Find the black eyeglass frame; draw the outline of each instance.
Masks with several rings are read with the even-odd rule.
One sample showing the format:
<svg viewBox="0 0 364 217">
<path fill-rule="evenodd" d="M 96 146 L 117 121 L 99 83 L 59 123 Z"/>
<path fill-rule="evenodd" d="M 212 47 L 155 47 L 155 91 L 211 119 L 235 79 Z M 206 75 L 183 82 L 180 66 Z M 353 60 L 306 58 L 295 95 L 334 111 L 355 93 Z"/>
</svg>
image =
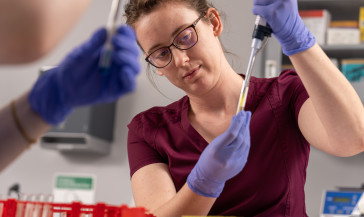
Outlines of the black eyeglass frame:
<svg viewBox="0 0 364 217">
<path fill-rule="evenodd" d="M 171 50 L 171 46 L 173 46 L 180 50 L 187 50 L 193 47 L 197 44 L 198 40 L 198 35 L 196 30 L 196 26 L 199 21 L 206 15 L 204 14 L 197 19 L 189 26 L 180 31 L 175 37 L 170 45 L 165 47 L 162 47 L 154 51 L 148 55 L 145 59 L 145 61 L 146 61 L 150 64 L 157 68 L 163 68 L 170 64 L 173 58 L 173 55 Z M 179 47 L 174 43 L 176 39 L 182 32 L 191 27 L 192 27 L 195 32 L 196 36 L 196 41 L 193 45 L 189 47 L 184 49 Z M 169 51 L 171 55 L 169 62 L 163 66 L 160 67 L 153 64 L 149 59 L 151 55 L 161 49 L 165 49 L 163 48 L 167 48 Z"/>
</svg>

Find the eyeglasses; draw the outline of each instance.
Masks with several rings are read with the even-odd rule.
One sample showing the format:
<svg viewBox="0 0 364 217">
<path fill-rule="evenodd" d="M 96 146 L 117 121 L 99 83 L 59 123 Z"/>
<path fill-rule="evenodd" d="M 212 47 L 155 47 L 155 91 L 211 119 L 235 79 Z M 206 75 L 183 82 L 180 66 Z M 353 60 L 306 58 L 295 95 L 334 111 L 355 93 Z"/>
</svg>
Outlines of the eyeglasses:
<svg viewBox="0 0 364 217">
<path fill-rule="evenodd" d="M 175 46 L 177 48 L 181 50 L 187 50 L 193 47 L 198 41 L 198 36 L 195 28 L 199 20 L 205 16 L 204 14 L 203 16 L 201 16 L 189 26 L 187 27 L 179 33 L 177 35 L 169 46 L 160 48 L 156 50 L 150 54 L 145 58 L 146 61 L 152 65 L 157 68 L 163 68 L 167 66 L 172 60 L 172 57 L 171 46 Z"/>
</svg>

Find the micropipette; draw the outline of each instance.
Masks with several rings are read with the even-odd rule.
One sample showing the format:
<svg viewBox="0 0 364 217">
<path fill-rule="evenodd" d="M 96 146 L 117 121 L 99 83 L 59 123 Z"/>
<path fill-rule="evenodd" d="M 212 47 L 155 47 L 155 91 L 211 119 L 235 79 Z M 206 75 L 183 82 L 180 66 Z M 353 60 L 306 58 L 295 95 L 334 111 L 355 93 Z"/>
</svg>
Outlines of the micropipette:
<svg viewBox="0 0 364 217">
<path fill-rule="evenodd" d="M 268 24 L 262 17 L 258 15 L 256 18 L 254 30 L 252 37 L 253 39 L 251 46 L 252 50 L 251 51 L 250 57 L 244 81 L 242 86 L 237 109 L 237 113 L 238 113 L 243 110 L 244 110 L 248 93 L 249 87 L 250 78 L 256 57 L 260 50 L 262 50 L 265 46 L 267 42 L 267 38 L 271 36 L 272 30 Z"/>
<path fill-rule="evenodd" d="M 112 48 L 111 39 L 115 32 L 116 26 L 116 24 L 120 8 L 122 4 L 122 0 L 113 0 L 112 3 L 106 27 L 107 33 L 107 37 L 103 50 L 102 50 L 99 62 L 99 67 L 103 69 L 107 69 L 109 67 L 111 59 Z"/>
</svg>

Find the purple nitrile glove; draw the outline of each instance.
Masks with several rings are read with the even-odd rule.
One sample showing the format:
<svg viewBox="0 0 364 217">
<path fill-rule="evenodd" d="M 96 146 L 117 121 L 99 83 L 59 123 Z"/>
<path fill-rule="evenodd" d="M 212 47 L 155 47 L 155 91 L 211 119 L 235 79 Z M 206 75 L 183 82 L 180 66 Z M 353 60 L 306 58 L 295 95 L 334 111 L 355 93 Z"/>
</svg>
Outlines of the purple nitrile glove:
<svg viewBox="0 0 364 217">
<path fill-rule="evenodd" d="M 79 106 L 90 105 L 98 103 L 105 103 L 114 101 L 124 94 L 134 90 L 136 85 L 135 82 L 136 76 L 140 70 L 140 66 L 138 58 L 140 52 L 136 42 L 136 36 L 134 30 L 130 27 L 125 25 L 118 28 L 115 34 L 112 38 L 113 49 L 111 55 L 111 62 L 107 71 L 99 67 L 99 63 L 100 55 L 107 37 L 107 33 L 105 28 L 100 29 L 94 33 L 92 37 L 86 42 L 69 53 L 59 66 L 48 71 L 37 80 L 30 93 L 29 100 L 31 107 L 49 124 L 55 125 L 63 121 L 73 108 Z"/>
<path fill-rule="evenodd" d="M 271 27 L 273 31 L 273 33 L 280 43 L 282 47 L 283 53 L 289 56 L 306 50 L 313 46 L 316 42 L 315 38 L 306 27 L 303 22 L 299 15 L 298 10 L 297 0 L 254 0 L 253 12 L 255 15 L 259 15 L 264 18 Z"/>
<path fill-rule="evenodd" d="M 187 179 L 187 183 L 190 189 L 201 196 L 210 197 L 218 197 L 221 193 L 224 187 L 226 181 L 240 173 L 246 164 L 250 148 L 250 132 L 249 128 L 251 115 L 251 112 L 242 111 L 232 118 L 230 126 L 226 131 L 214 139 L 204 150 L 195 166 L 192 170 Z"/>
</svg>

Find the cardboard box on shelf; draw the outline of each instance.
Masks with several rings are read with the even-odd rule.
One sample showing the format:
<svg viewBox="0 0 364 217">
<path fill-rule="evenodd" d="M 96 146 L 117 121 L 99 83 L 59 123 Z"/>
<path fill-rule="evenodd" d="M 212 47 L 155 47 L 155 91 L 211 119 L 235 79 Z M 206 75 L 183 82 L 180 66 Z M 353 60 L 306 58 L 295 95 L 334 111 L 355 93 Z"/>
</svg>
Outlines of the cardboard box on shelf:
<svg viewBox="0 0 364 217">
<path fill-rule="evenodd" d="M 358 28 L 359 24 L 358 21 L 354 20 L 334 20 L 336 21 L 331 21 L 330 26 L 330 27 L 347 28 Z"/>
<path fill-rule="evenodd" d="M 331 28 L 330 26 L 327 31 L 327 38 L 326 43 L 329 45 L 351 45 L 360 44 L 360 32 L 358 28 L 353 28 L 337 27 Z"/>
<path fill-rule="evenodd" d="M 358 21 L 354 20 L 339 20 L 335 21 L 331 21 L 330 26 L 330 27 L 335 28 L 335 27 L 338 28 L 358 28 Z"/>
<path fill-rule="evenodd" d="M 360 40 L 363 44 L 364 42 L 364 7 L 360 7 L 359 20 L 360 37 Z"/>
<path fill-rule="evenodd" d="M 306 26 L 315 37 L 318 44 L 322 45 L 326 44 L 326 33 L 331 21 L 331 16 L 330 12 L 324 9 L 325 10 L 300 10 L 299 13 L 302 19 Z"/>
</svg>

